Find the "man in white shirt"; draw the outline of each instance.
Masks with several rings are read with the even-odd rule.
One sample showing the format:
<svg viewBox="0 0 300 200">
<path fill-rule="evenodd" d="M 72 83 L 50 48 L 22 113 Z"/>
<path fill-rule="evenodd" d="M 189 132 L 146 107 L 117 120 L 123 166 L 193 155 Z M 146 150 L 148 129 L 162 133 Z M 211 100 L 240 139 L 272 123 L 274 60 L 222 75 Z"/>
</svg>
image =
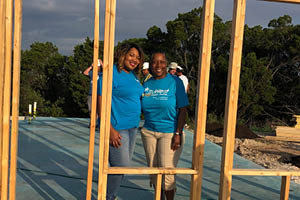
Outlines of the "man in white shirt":
<svg viewBox="0 0 300 200">
<path fill-rule="evenodd" d="M 183 68 L 179 66 L 177 66 L 176 70 L 176 74 L 183 82 L 185 89 L 186 93 L 188 93 L 189 87 L 188 78 L 184 75 L 183 75 L 182 71 L 183 73 Z"/>
</svg>

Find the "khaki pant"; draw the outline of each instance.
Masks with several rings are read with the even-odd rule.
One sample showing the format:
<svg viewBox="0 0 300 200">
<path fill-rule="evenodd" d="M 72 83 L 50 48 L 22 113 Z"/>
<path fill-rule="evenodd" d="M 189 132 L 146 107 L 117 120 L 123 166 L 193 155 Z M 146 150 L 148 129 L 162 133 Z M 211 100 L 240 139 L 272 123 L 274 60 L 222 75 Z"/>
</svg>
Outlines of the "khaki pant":
<svg viewBox="0 0 300 200">
<path fill-rule="evenodd" d="M 157 167 L 174 168 L 176 167 L 182 151 L 185 139 L 185 135 L 183 133 L 181 140 L 181 147 L 174 152 L 171 148 L 172 138 L 174 134 L 172 133 L 164 133 L 151 131 L 147 129 L 143 128 L 141 130 L 141 134 L 144 147 L 147 161 L 149 167 Z M 175 175 L 164 175 L 163 180 L 163 187 L 165 191 L 172 190 L 176 188 L 176 184 Z M 150 175 L 150 186 L 155 185 L 156 181 L 156 175 Z"/>
</svg>

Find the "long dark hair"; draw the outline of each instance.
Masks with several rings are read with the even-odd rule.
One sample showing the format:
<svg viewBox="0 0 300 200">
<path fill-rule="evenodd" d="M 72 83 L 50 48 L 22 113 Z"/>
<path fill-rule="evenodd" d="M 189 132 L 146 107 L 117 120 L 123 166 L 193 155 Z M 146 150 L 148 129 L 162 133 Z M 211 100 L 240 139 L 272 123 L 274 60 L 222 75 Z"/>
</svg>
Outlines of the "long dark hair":
<svg viewBox="0 0 300 200">
<path fill-rule="evenodd" d="M 126 54 L 133 48 L 137 49 L 137 50 L 139 53 L 140 61 L 138 65 L 134 70 L 135 74 L 138 75 L 141 70 L 142 64 L 143 66 L 144 57 L 144 53 L 140 46 L 134 43 L 124 43 L 126 44 L 122 44 L 119 48 L 117 48 L 115 55 L 115 59 L 117 63 L 118 72 L 119 71 L 121 71 L 124 67 L 124 62 Z"/>
</svg>

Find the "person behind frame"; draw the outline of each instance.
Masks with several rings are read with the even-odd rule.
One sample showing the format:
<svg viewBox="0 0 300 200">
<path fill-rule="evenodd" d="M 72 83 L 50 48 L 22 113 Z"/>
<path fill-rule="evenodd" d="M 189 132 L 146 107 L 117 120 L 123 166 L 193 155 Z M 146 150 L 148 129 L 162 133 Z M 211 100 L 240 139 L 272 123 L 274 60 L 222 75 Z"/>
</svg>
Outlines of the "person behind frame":
<svg viewBox="0 0 300 200">
<path fill-rule="evenodd" d="M 137 45 L 133 43 L 126 43 L 116 50 L 116 59 L 117 63 L 113 67 L 112 95 L 111 108 L 111 120 L 109 144 L 109 163 L 111 167 L 125 167 L 130 165 L 135 145 L 136 139 L 137 129 L 139 125 L 141 110 L 141 97 L 143 93 L 143 88 L 137 77 L 138 72 L 140 72 L 141 66 L 143 64 L 144 56 L 142 49 Z M 108 175 L 107 188 L 107 200 L 113 200 L 115 199 L 122 180 L 125 174 L 117 174 L 115 175 Z M 98 94 L 97 96 L 98 110 L 99 116 L 101 112 L 102 76 L 99 76 L 98 83 Z"/>
<path fill-rule="evenodd" d="M 167 60 L 165 54 L 160 52 L 158 52 L 153 54 L 150 62 L 150 70 L 153 76 L 153 77 L 143 84 L 145 90 L 142 100 L 142 109 L 145 119 L 144 127 L 141 130 L 141 134 L 147 161 L 149 167 L 159 167 L 172 168 L 176 167 L 183 148 L 184 140 L 183 128 L 185 123 L 186 115 L 186 108 L 189 104 L 187 95 L 186 95 L 183 83 L 179 78 L 168 73 L 167 72 Z M 162 187 L 163 193 L 168 200 L 172 200 L 174 199 L 176 187 L 174 175 L 164 175 Z M 156 185 L 156 175 L 150 175 L 150 185 Z"/>
<path fill-rule="evenodd" d="M 92 94 L 93 78 L 93 68 L 94 64 L 91 64 L 89 67 L 84 70 L 83 74 L 87 76 L 89 76 L 90 80 L 89 93 L 88 92 L 87 102 L 89 113 L 90 119 L 91 117 L 91 110 L 92 98 Z M 98 59 L 98 65 L 97 70 L 98 68 L 98 74 L 100 74 L 99 73 L 101 69 L 103 64 L 101 59 Z M 98 115 L 96 112 L 96 119 L 98 122 L 97 118 L 98 120 Z M 97 123 L 96 128 L 99 128 L 99 124 L 98 125 Z M 97 81 L 99 77 L 99 75 L 97 75 Z M 91 122 L 90 122 L 88 127 L 90 127 Z"/>
</svg>

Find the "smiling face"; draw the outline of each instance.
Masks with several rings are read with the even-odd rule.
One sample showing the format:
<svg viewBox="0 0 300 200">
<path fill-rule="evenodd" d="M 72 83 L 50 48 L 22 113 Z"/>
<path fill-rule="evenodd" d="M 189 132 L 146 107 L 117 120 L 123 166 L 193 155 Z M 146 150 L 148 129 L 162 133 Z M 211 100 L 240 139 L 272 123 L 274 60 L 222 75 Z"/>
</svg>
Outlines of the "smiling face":
<svg viewBox="0 0 300 200">
<path fill-rule="evenodd" d="M 155 53 L 152 58 L 152 63 L 151 61 L 152 66 L 151 67 L 153 75 L 155 78 L 156 79 L 161 79 L 165 77 L 167 73 L 167 62 L 165 54 L 161 53 Z"/>
<path fill-rule="evenodd" d="M 141 57 L 140 59 L 140 55 L 139 52 L 136 48 L 132 48 L 126 53 L 124 61 L 124 66 L 123 70 L 126 72 L 129 72 L 133 70 L 139 65 Z"/>
</svg>

